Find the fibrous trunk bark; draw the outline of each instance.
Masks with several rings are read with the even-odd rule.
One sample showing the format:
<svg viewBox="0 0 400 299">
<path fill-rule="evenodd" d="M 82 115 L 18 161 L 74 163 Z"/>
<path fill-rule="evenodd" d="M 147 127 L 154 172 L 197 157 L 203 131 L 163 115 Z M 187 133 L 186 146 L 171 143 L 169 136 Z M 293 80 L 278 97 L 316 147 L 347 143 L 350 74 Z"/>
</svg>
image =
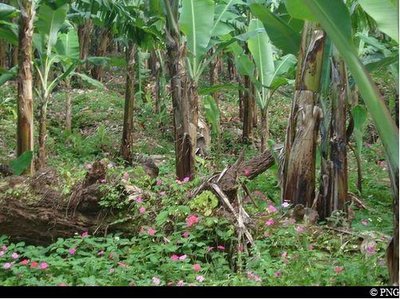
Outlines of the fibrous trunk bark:
<svg viewBox="0 0 400 299">
<path fill-rule="evenodd" d="M 243 129 L 242 142 L 244 143 L 248 143 L 250 142 L 252 138 L 253 120 L 254 108 L 252 95 L 252 86 L 251 82 L 250 77 L 245 75 L 246 76 L 243 76 L 244 85 L 244 89 L 245 89 L 242 94 L 243 96 L 242 104 L 243 106 Z"/>
<path fill-rule="evenodd" d="M 195 157 L 198 117 L 198 96 L 195 82 L 189 80 L 185 67 L 185 46 L 180 43 L 178 25 L 178 1 L 172 0 L 165 0 L 168 12 L 166 36 L 167 36 L 167 57 L 170 80 L 171 80 L 171 89 L 173 105 L 174 117 L 175 147 L 176 163 L 176 175 L 179 180 L 189 177 L 189 179 L 193 179 L 195 172 Z"/>
<path fill-rule="evenodd" d="M 127 70 L 126 82 L 125 99 L 124 119 L 123 128 L 122 140 L 121 147 L 121 155 L 124 160 L 128 162 L 132 162 L 132 152 L 131 150 L 133 142 L 133 135 L 132 137 L 133 129 L 133 115 L 135 96 L 134 88 L 135 84 L 135 63 L 136 47 L 131 43 L 126 50 Z"/>
<path fill-rule="evenodd" d="M 88 56 L 89 52 L 90 43 L 92 30 L 93 30 L 93 23 L 91 19 L 86 19 L 84 23 L 84 24 L 78 26 L 78 33 L 80 52 L 80 59 L 82 60 L 86 60 Z"/>
<path fill-rule="evenodd" d="M 39 119 L 39 131 L 38 142 L 39 146 L 38 155 L 38 163 L 37 168 L 39 169 L 45 166 L 46 165 L 47 155 L 46 151 L 47 129 L 47 110 L 48 98 L 44 98 L 40 104 Z"/>
<path fill-rule="evenodd" d="M 317 95 L 319 87 L 325 36 L 323 31 L 318 29 L 316 25 L 306 21 L 303 31 L 302 42 L 298 62 L 298 67 L 296 77 L 296 88 L 287 130 L 285 142 L 285 149 L 284 162 L 282 172 L 282 199 L 290 202 L 294 204 L 300 204 L 311 207 L 314 201 L 315 189 L 315 162 L 316 146 L 318 127 L 321 116 L 321 109 L 316 105 Z"/>
<path fill-rule="evenodd" d="M 243 80 L 242 78 L 238 73 L 236 77 L 237 78 L 238 88 L 239 106 L 239 118 L 243 123 L 244 113 L 244 103 Z"/>
<path fill-rule="evenodd" d="M 100 31 L 100 41 L 96 50 L 96 56 L 101 57 L 102 57 L 106 56 L 111 33 L 109 28 L 102 28 Z M 96 65 L 92 70 L 92 77 L 98 81 L 102 81 L 104 74 L 104 69 L 103 65 Z"/>
<path fill-rule="evenodd" d="M 65 82 L 66 87 L 67 91 L 66 96 L 67 94 L 66 105 L 65 124 L 65 131 L 70 132 L 71 132 L 72 128 L 72 99 L 71 92 L 70 87 L 71 89 L 70 81 L 68 78 Z"/>
<path fill-rule="evenodd" d="M 338 210 L 346 211 L 346 205 L 348 188 L 347 183 L 347 143 L 346 120 L 348 91 L 346 70 L 344 62 L 336 54 L 333 58 L 331 77 L 332 84 L 331 93 L 331 106 L 330 131 L 328 136 L 326 137 L 329 141 L 329 147 L 327 151 L 330 157 L 323 157 L 322 161 L 320 191 L 317 204 L 317 208 L 320 219 L 324 219 L 332 214 L 333 211 Z"/>
<path fill-rule="evenodd" d="M 21 12 L 19 28 L 19 49 L 18 53 L 19 59 L 18 90 L 18 98 L 17 107 L 18 111 L 17 128 L 17 157 L 27 151 L 33 151 L 33 113 L 32 72 L 32 49 L 33 21 L 35 12 L 32 1 L 26 0 L 20 1 L 20 8 Z M 26 174 L 34 174 L 33 160 L 30 165 L 26 170 Z"/>
<path fill-rule="evenodd" d="M 218 57 L 216 57 L 210 62 L 209 69 L 209 81 L 210 87 L 214 86 L 214 85 L 218 84 L 218 70 L 217 66 L 218 62 Z M 213 91 L 212 96 L 217 104 L 218 106 L 218 93 Z M 210 56 L 213 55 L 213 54 L 215 50 L 211 48 L 209 52 Z"/>
<path fill-rule="evenodd" d="M 0 68 L 7 69 L 7 54 L 8 42 L 7 44 L 4 40 L 0 39 Z"/>
<path fill-rule="evenodd" d="M 268 117 L 268 107 L 263 108 L 265 109 L 261 109 L 261 140 L 260 151 L 263 152 L 265 151 L 266 147 L 266 143 L 269 138 L 269 134 Z"/>
</svg>

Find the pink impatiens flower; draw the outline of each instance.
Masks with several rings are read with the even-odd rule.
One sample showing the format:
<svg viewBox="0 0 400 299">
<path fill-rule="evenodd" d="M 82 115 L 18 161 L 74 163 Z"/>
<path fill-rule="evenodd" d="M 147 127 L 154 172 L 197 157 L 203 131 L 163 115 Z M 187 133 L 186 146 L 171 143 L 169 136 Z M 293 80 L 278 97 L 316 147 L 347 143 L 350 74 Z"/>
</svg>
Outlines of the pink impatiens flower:
<svg viewBox="0 0 400 299">
<path fill-rule="evenodd" d="M 10 269 L 12 267 L 12 263 L 7 262 L 3 264 L 3 268 L 6 269 Z"/>
<path fill-rule="evenodd" d="M 281 277 L 282 273 L 279 271 L 278 271 L 274 273 L 274 276 L 277 278 Z"/>
<path fill-rule="evenodd" d="M 69 254 L 74 255 L 76 253 L 76 249 L 75 248 L 71 248 L 68 250 Z"/>
<path fill-rule="evenodd" d="M 336 266 L 335 265 L 334 270 L 337 274 L 340 273 L 344 270 L 344 267 Z"/>
<path fill-rule="evenodd" d="M 217 248 L 218 249 L 223 251 L 224 249 L 225 251 L 225 247 L 221 245 L 218 245 Z"/>
<path fill-rule="evenodd" d="M 179 260 L 181 260 L 182 261 L 186 259 L 187 257 L 187 255 L 185 254 L 181 256 L 180 255 Z"/>
<path fill-rule="evenodd" d="M 179 286 L 184 286 L 185 284 L 183 280 L 179 280 L 181 281 L 178 281 L 176 285 Z"/>
<path fill-rule="evenodd" d="M 191 215 L 189 215 L 186 219 L 186 223 L 188 227 L 190 227 L 194 225 L 199 222 L 199 217 L 193 214 Z"/>
<path fill-rule="evenodd" d="M 31 268 L 37 268 L 39 264 L 37 263 L 39 262 L 33 261 L 32 260 L 30 267 Z"/>
<path fill-rule="evenodd" d="M 245 170 L 244 168 L 244 174 L 246 177 L 250 176 L 251 172 L 247 167 Z"/>
<path fill-rule="evenodd" d="M 296 232 L 300 234 L 304 232 L 305 230 L 306 229 L 302 226 L 299 225 L 295 227 Z"/>
<path fill-rule="evenodd" d="M 8 249 L 9 248 L 5 245 L 3 245 L 2 248 L 3 251 L 7 251 Z"/>
<path fill-rule="evenodd" d="M 257 282 L 260 282 L 261 280 L 261 278 L 256 274 L 250 271 L 247 271 L 247 278 L 251 280 L 253 280 Z"/>
<path fill-rule="evenodd" d="M 156 184 L 158 186 L 162 185 L 162 181 L 159 179 L 157 179 Z"/>
<path fill-rule="evenodd" d="M 40 269 L 44 270 L 48 268 L 48 264 L 45 262 L 41 262 L 39 266 Z"/>
<path fill-rule="evenodd" d="M 170 260 L 177 261 L 179 260 L 179 256 L 175 254 L 173 254 L 170 258 L 172 259 Z"/>
<path fill-rule="evenodd" d="M 142 203 L 143 202 L 143 198 L 141 196 L 137 196 L 139 197 L 135 198 L 135 201 L 138 203 Z"/>
<path fill-rule="evenodd" d="M 144 214 L 146 210 L 145 207 L 140 207 L 139 210 L 140 213 L 143 214 Z"/>
<path fill-rule="evenodd" d="M 201 271 L 201 267 L 200 264 L 195 264 L 193 265 L 193 269 L 196 273 L 197 272 Z"/>
<path fill-rule="evenodd" d="M 289 207 L 290 205 L 288 201 L 284 201 L 282 204 L 282 207 L 285 208 Z"/>
<path fill-rule="evenodd" d="M 99 256 L 103 256 L 105 252 L 102 250 L 100 251 L 99 251 L 97 255 Z"/>
<path fill-rule="evenodd" d="M 274 224 L 276 222 L 272 219 L 270 219 L 266 221 L 265 224 L 265 225 L 270 226 Z"/>
<path fill-rule="evenodd" d="M 29 260 L 27 259 L 25 259 L 21 261 L 20 264 L 23 265 L 27 265 L 29 262 Z"/>
<path fill-rule="evenodd" d="M 376 247 L 373 245 L 369 245 L 366 247 L 366 251 L 367 255 L 374 255 L 376 252 Z"/>
<path fill-rule="evenodd" d="M 150 229 L 149 227 L 147 233 L 148 231 L 148 235 L 153 236 L 155 235 L 156 231 L 156 230 L 150 227 Z"/>
<path fill-rule="evenodd" d="M 273 213 L 277 212 L 277 210 L 273 205 L 269 205 L 268 208 L 267 207 L 269 213 Z"/>
<path fill-rule="evenodd" d="M 196 279 L 198 282 L 202 282 L 206 279 L 201 275 L 198 275 L 197 277 L 196 275 Z"/>
<path fill-rule="evenodd" d="M 6 253 L 3 251 L 4 250 L 0 251 L 0 257 L 4 255 Z"/>
<path fill-rule="evenodd" d="M 186 177 L 181 181 L 184 183 L 189 182 L 190 178 L 191 177 Z"/>
<path fill-rule="evenodd" d="M 160 281 L 161 282 L 159 278 L 157 277 L 153 277 L 152 280 L 153 285 L 157 285 L 156 286 L 160 285 Z"/>
<path fill-rule="evenodd" d="M 182 235 L 184 238 L 188 238 L 190 234 L 188 233 L 190 232 L 184 231 L 186 232 L 182 233 Z"/>
<path fill-rule="evenodd" d="M 13 259 L 18 259 L 19 255 L 17 254 L 19 253 L 13 252 L 11 256 Z"/>
<path fill-rule="evenodd" d="M 83 238 L 90 236 L 89 235 L 87 231 L 86 231 L 82 233 L 81 236 Z"/>
<path fill-rule="evenodd" d="M 122 177 L 124 180 L 128 180 L 129 178 L 129 173 L 127 172 L 125 172 Z"/>
</svg>

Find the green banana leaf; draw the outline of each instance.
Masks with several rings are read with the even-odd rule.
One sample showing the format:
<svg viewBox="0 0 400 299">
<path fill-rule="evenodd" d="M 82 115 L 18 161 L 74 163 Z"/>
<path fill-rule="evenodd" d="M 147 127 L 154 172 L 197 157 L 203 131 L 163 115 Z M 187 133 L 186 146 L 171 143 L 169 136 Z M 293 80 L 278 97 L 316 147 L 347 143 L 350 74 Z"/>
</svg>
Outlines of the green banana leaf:
<svg viewBox="0 0 400 299">
<path fill-rule="evenodd" d="M 35 24 L 36 31 L 41 35 L 46 37 L 41 40 L 47 41 L 46 50 L 47 56 L 50 56 L 52 49 L 52 47 L 56 44 L 59 30 L 60 30 L 66 19 L 67 13 L 69 8 L 69 4 L 65 4 L 54 10 L 48 5 L 41 5 L 37 14 L 37 20 Z"/>
<path fill-rule="evenodd" d="M 399 24 L 398 5 L 398 0 L 358 0 L 358 2 L 365 12 L 373 18 L 376 22 L 380 30 L 389 36 L 397 42 L 398 42 L 398 28 Z"/>
<path fill-rule="evenodd" d="M 282 19 L 272 13 L 267 7 L 257 3 L 252 3 L 254 4 L 250 4 L 250 8 L 253 15 L 257 17 L 263 24 L 267 33 L 273 44 L 275 46 L 282 50 L 284 55 L 290 53 L 296 55 L 298 54 L 299 47 L 301 39 L 301 35 L 292 28 Z"/>
<path fill-rule="evenodd" d="M 209 43 L 214 22 L 214 1 L 210 0 L 182 0 L 182 9 L 179 21 L 181 31 L 185 34 L 187 41 L 188 53 L 190 64 L 190 74 L 193 78 L 197 78 L 198 76 L 199 65 L 202 58 L 208 49 L 207 47 Z"/>
<path fill-rule="evenodd" d="M 275 70 L 272 47 L 271 42 L 268 36 L 263 27 L 262 23 L 257 19 L 252 19 L 249 24 L 249 31 L 258 31 L 258 35 L 251 37 L 248 41 L 248 47 L 253 57 L 257 67 L 258 75 L 258 81 L 264 86 L 269 87 L 272 83 Z M 259 88 L 259 104 L 262 110 L 264 109 L 270 96 L 270 91 L 264 87 Z"/>
</svg>

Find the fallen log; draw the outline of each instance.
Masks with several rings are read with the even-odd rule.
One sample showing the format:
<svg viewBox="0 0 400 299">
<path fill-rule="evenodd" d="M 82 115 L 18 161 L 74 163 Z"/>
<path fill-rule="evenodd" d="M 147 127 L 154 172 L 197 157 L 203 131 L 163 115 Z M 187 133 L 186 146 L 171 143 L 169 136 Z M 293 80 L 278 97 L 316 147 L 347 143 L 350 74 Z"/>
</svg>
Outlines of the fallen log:
<svg viewBox="0 0 400 299">
<path fill-rule="evenodd" d="M 59 238 L 67 238 L 85 232 L 100 234 L 117 231 L 122 233 L 126 232 L 133 233 L 132 227 L 128 225 L 111 225 L 115 220 L 110 209 L 103 208 L 99 204 L 104 192 L 101 186 L 106 174 L 106 166 L 100 162 L 95 162 L 83 181 L 75 186 L 70 196 L 62 194 L 58 177 L 56 172 L 50 169 L 44 169 L 37 172 L 33 177 L 19 176 L 9 176 L 0 181 L 0 235 L 7 235 L 13 241 L 24 241 L 29 244 L 42 245 L 47 245 L 55 241 Z"/>
<path fill-rule="evenodd" d="M 237 191 L 240 184 L 239 179 L 241 177 L 246 177 L 251 180 L 267 170 L 273 165 L 275 164 L 275 160 L 274 151 L 282 151 L 282 145 L 277 145 L 273 151 L 267 150 L 247 161 L 244 161 L 243 152 L 242 152 L 236 162 L 231 166 L 225 169 L 220 173 L 215 174 L 208 179 L 201 185 L 192 191 L 192 198 L 205 189 L 210 189 L 210 183 L 214 183 L 218 185 L 221 190 L 225 193 L 231 202 L 235 200 L 237 195 Z"/>
</svg>

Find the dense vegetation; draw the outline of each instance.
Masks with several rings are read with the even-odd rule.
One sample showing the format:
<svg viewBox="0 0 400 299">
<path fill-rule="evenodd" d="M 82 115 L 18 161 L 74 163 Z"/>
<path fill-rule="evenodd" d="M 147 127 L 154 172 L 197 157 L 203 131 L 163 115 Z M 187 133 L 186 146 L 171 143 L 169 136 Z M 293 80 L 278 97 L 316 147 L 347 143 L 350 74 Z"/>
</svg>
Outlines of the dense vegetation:
<svg viewBox="0 0 400 299">
<path fill-rule="evenodd" d="M 232 285 L 292 286 L 297 285 L 387 285 L 395 282 L 396 248 L 396 226 L 393 222 L 398 185 L 397 130 L 394 119 L 398 119 L 398 41 L 365 1 L 293 1 L 292 6 L 285 1 L 190 0 L 140 1 L 41 1 L 23 1 L 0 4 L 0 240 L 0 285 L 98 286 L 125 285 L 223 286 Z M 21 72 L 24 56 L 21 12 L 25 9 L 33 12 L 32 74 L 30 95 L 23 91 L 22 82 L 30 79 Z M 341 49 L 339 35 L 319 18 L 317 3 L 324 12 L 331 5 L 348 18 L 350 29 L 343 21 L 344 36 L 348 28 L 357 49 Z M 33 99 L 31 123 L 21 107 Z M 249 162 L 266 159 L 270 162 L 260 169 Z M 357 64 L 366 65 L 365 74 L 354 74 Z M 188 14 L 192 5 L 208 13 Z M 313 95 L 315 102 L 309 104 L 303 93 Z M 290 34 L 291 39 L 282 40 L 279 35 Z M 232 174 L 234 179 L 224 181 L 224 176 Z M 371 109 L 382 109 L 377 113 L 368 113 Z M 358 57 L 355 63 L 351 57 L 355 52 Z M 191 21 L 201 27 L 190 28 Z M 344 138 L 335 145 L 337 135 Z M 330 163 L 344 167 L 329 168 Z M 316 134 L 303 135 L 308 129 Z M 388 0 L 384 5 L 398 3 Z"/>
</svg>

